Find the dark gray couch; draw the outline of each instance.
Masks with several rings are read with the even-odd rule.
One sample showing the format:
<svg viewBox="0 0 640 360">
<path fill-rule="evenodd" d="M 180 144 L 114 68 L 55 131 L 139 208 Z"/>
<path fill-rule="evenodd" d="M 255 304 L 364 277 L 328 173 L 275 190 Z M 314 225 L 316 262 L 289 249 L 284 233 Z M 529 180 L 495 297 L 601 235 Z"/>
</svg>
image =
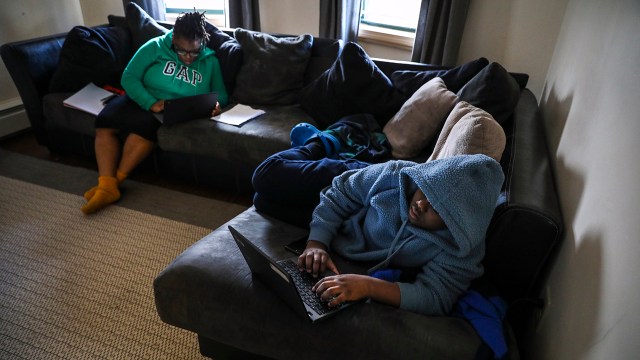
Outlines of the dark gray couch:
<svg viewBox="0 0 640 360">
<path fill-rule="evenodd" d="M 193 245 L 177 258 L 155 279 L 154 286 L 157 310 L 164 322 L 195 332 L 198 336 L 202 353 L 217 359 L 232 358 L 245 359 L 256 354 L 269 358 L 284 359 L 304 358 L 313 359 L 335 358 L 344 359 L 462 359 L 489 358 L 490 354 L 468 322 L 456 317 L 429 317 L 375 303 L 359 304 L 326 321 L 313 325 L 295 314 L 260 282 L 254 280 L 227 228 L 231 224 L 258 244 L 266 253 L 276 258 L 291 256 L 284 250 L 283 245 L 305 234 L 305 230 L 265 216 L 251 208 Z M 502 160 L 506 180 L 488 232 L 484 277 L 494 284 L 510 306 L 505 323 L 510 342 L 510 358 L 526 357 L 526 343 L 542 307 L 539 295 L 554 249 L 560 240 L 562 223 L 549 162 L 543 126 L 535 97 L 526 88 L 521 94 L 514 116 L 506 127 L 507 147 Z"/>
<path fill-rule="evenodd" d="M 487 356 L 487 349 L 468 323 L 460 318 L 423 316 L 374 303 L 361 304 L 327 322 L 311 325 L 300 319 L 258 282 L 252 281 L 251 275 L 227 229 L 224 225 L 189 248 L 162 272 L 154 282 L 157 309 L 162 321 L 192 331 L 198 335 L 202 352 L 218 359 L 235 356 L 242 359 L 254 353 L 271 358 L 401 358 L 461 359 Z M 552 255 L 561 237 L 562 225 L 542 121 L 535 97 L 521 82 L 522 90 L 517 91 L 515 112 L 502 122 L 507 138 L 506 148 L 501 161 L 506 180 L 487 235 L 486 279 L 496 287 L 510 306 L 505 324 L 522 350 L 542 305 L 539 296 Z M 247 192 L 251 191 L 250 177 L 256 166 L 269 155 L 289 147 L 289 131 L 299 122 L 321 123 L 299 104 L 283 106 L 262 106 L 268 113 L 239 128 L 202 119 L 160 130 L 158 146 L 150 162 L 159 173 L 213 186 Z M 41 38 L 4 44 L 0 52 L 8 70 L 15 82 L 38 140 L 55 152 L 70 152 L 93 158 L 93 116 L 63 107 L 62 100 L 71 93 L 50 93 L 49 84 L 56 69 L 66 33 Z M 253 239 L 268 253 L 279 258 L 285 255 L 282 245 L 302 235 L 304 230 L 261 215 L 252 208 L 229 222 Z M 315 38 L 304 84 L 309 84 L 331 65 L 344 47 L 340 41 Z M 377 68 L 389 77 L 397 70 L 435 70 L 440 68 L 422 64 L 375 59 Z M 109 17 L 113 26 L 122 26 L 122 19 Z M 512 356 L 517 357 L 518 348 L 512 344 Z"/>
<path fill-rule="evenodd" d="M 208 119 L 200 119 L 177 125 L 161 127 L 158 133 L 158 145 L 152 156 L 145 164 L 164 176 L 176 177 L 186 181 L 247 193 L 251 192 L 250 177 L 255 167 L 267 157 L 290 146 L 289 131 L 295 124 L 302 122 L 316 123 L 297 103 L 285 106 L 253 105 L 267 111 L 259 119 L 246 123 L 240 127 L 215 122 Z M 52 152 L 77 154 L 90 159 L 94 157 L 95 116 L 65 107 L 62 102 L 73 92 L 50 92 L 50 84 L 60 61 L 60 56 L 67 32 L 35 39 L 4 44 L 1 49 L 2 58 L 19 92 L 33 130 L 39 143 L 48 147 Z M 308 83 L 329 67 L 340 51 L 342 43 L 335 40 L 315 38 L 305 78 Z M 110 25 L 127 27 L 123 17 L 109 16 Z M 136 49 L 130 49 L 129 55 Z"/>
</svg>

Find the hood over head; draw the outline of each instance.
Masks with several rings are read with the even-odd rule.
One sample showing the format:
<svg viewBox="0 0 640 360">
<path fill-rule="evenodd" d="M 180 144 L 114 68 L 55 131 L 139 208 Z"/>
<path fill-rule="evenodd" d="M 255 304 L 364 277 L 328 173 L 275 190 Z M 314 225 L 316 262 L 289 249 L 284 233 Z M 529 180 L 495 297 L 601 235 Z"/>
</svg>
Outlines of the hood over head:
<svg viewBox="0 0 640 360">
<path fill-rule="evenodd" d="M 487 229 L 493 214 L 504 178 L 500 164 L 495 160 L 485 155 L 462 155 L 431 161 L 402 169 L 400 175 L 400 201 L 404 209 L 403 220 L 408 218 L 409 198 L 419 187 L 426 196 L 432 206 L 441 216 L 453 238 L 453 243 L 441 237 L 437 239 L 444 242 L 439 245 L 450 252 L 462 256 L 466 255 L 476 246 L 484 241 Z"/>
</svg>

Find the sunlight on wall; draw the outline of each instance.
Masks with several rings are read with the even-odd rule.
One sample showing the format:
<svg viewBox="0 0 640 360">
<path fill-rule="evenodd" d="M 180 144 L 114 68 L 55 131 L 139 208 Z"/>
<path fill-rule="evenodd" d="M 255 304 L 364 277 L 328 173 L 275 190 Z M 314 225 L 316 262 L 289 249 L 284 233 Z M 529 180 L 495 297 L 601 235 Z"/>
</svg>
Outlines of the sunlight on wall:
<svg viewBox="0 0 640 360">
<path fill-rule="evenodd" d="M 637 183 L 640 178 L 640 165 L 637 159 L 640 148 L 638 140 L 640 104 L 637 95 L 640 91 L 640 76 L 636 70 L 640 60 L 640 43 L 636 40 L 640 29 L 640 3 L 634 0 L 614 0 L 605 4 L 597 0 L 572 0 L 569 4 L 548 74 L 541 104 L 548 128 L 551 152 L 556 156 L 556 176 L 566 228 L 566 236 L 549 281 L 552 302 L 534 342 L 535 359 L 619 359 L 636 357 L 640 347 L 636 339 L 640 324 L 637 307 L 640 303 L 640 262 L 636 261 L 640 250 L 639 234 L 640 194 Z"/>
</svg>

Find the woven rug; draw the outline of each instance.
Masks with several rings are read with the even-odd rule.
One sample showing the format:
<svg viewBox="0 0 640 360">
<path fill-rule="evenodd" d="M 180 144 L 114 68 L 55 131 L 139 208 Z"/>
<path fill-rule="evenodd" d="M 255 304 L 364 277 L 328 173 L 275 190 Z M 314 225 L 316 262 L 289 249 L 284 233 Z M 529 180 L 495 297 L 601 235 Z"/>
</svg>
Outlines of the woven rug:
<svg viewBox="0 0 640 360">
<path fill-rule="evenodd" d="M 155 311 L 152 282 L 156 275 L 187 247 L 213 230 L 113 205 L 91 216 L 85 216 L 79 211 L 85 200 L 80 196 L 6 177 L 0 175 L 0 359 L 201 359 L 195 334 L 163 323 Z"/>
</svg>

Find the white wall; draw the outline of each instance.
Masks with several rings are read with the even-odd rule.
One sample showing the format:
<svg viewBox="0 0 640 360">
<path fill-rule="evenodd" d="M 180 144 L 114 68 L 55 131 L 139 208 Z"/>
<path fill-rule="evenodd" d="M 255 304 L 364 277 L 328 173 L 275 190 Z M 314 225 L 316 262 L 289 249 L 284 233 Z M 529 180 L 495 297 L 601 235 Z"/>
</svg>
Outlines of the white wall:
<svg viewBox="0 0 640 360">
<path fill-rule="evenodd" d="M 124 16 L 124 8 L 122 0 L 79 0 L 83 17 L 84 23 L 87 26 L 94 26 L 108 23 L 107 15 L 117 15 Z"/>
<path fill-rule="evenodd" d="M 0 0 L 0 44 L 69 31 L 74 25 L 83 24 L 82 16 L 78 0 L 55 0 L 55 7 L 49 2 L 45 2 L 41 0 Z M 5 67 L 4 62 L 0 62 L 0 104 L 13 103 L 19 99 L 17 91 Z"/>
<path fill-rule="evenodd" d="M 556 164 L 557 181 L 566 227 L 564 243 L 550 278 L 551 304 L 534 341 L 535 359 L 637 359 L 640 353 L 640 262 L 637 258 L 640 254 L 640 163 L 637 158 L 640 153 L 640 97 L 640 40 L 640 3 L 636 0 L 570 0 L 550 66 L 541 103 L 549 134 L 551 151 L 557 159 Z"/>
<path fill-rule="evenodd" d="M 471 1 L 459 55 L 458 63 L 463 63 L 483 56 L 502 65 L 509 71 L 526 73 L 531 76 L 527 86 L 539 99 L 550 59 L 553 52 L 565 9 L 567 0 L 493 0 L 491 1 Z"/>
</svg>

